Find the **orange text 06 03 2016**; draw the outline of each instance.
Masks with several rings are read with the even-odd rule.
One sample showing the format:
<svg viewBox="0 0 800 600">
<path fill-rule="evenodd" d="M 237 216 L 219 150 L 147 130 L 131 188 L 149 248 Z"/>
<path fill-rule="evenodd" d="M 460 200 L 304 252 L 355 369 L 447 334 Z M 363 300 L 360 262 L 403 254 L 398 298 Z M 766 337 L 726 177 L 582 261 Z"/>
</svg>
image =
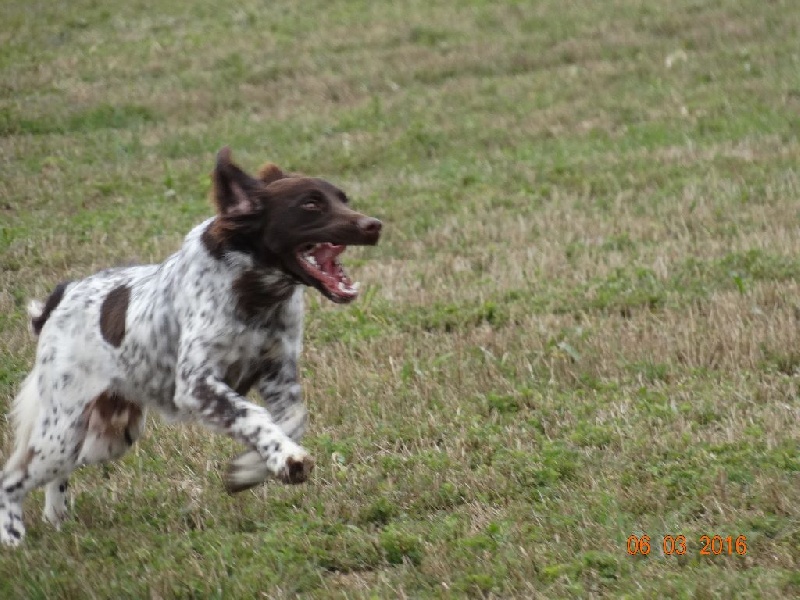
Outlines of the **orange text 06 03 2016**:
<svg viewBox="0 0 800 600">
<path fill-rule="evenodd" d="M 734 555 L 744 556 L 747 552 L 747 539 L 745 535 L 734 536 L 708 535 L 704 534 L 698 537 L 697 552 L 701 555 L 709 556 Z M 677 535 L 665 535 L 661 537 L 661 550 L 664 556 L 682 556 L 691 551 L 687 536 L 681 534 Z M 653 540 L 645 534 L 640 536 L 632 535 L 627 538 L 626 550 L 629 555 L 637 555 L 648 556 L 653 549 Z"/>
</svg>

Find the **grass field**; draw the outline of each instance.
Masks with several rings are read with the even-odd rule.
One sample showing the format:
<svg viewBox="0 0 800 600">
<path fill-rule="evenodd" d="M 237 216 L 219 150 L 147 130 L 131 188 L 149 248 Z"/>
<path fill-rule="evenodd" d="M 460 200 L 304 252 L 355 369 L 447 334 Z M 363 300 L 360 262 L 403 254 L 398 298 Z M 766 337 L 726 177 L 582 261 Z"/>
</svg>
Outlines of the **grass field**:
<svg viewBox="0 0 800 600">
<path fill-rule="evenodd" d="M 227 143 L 243 166 L 255 170 L 264 160 L 332 180 L 348 192 L 356 208 L 385 221 L 380 246 L 348 250 L 346 262 L 365 290 L 355 305 L 336 307 L 309 291 L 303 387 L 313 418 L 305 442 L 318 461 L 311 483 L 296 488 L 270 484 L 232 498 L 224 494 L 219 473 L 238 447 L 197 427 L 174 427 L 151 416 L 145 439 L 121 461 L 73 476 L 74 519 L 58 534 L 40 521 L 41 491 L 26 503 L 27 538 L 20 551 L 0 550 L 0 598 L 473 597 L 779 598 L 800 595 L 800 5 L 789 0 L 445 2 L 439 1 L 181 2 L 0 2 L 0 404 L 4 413 L 34 356 L 23 313 L 28 297 L 44 297 L 55 284 L 112 265 L 160 261 L 178 248 L 186 231 L 212 213 L 207 196 L 214 152 Z M 746 536 L 746 555 L 701 555 L 700 535 Z M 627 554 L 627 539 L 646 534 L 652 539 L 649 556 Z M 685 555 L 663 555 L 664 535 L 687 537 Z M 7 456 L 12 432 L 1 422 L 0 456 Z"/>
</svg>

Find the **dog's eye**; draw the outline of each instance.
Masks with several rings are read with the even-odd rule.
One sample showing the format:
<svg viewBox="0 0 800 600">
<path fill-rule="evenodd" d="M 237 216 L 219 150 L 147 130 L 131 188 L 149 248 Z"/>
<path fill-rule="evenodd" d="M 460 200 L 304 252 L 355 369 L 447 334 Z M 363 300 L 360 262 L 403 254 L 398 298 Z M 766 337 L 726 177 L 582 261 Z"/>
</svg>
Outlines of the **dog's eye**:
<svg viewBox="0 0 800 600">
<path fill-rule="evenodd" d="M 305 210 L 314 211 L 320 211 L 322 207 L 320 201 L 315 199 L 311 199 L 302 204 L 302 208 Z"/>
</svg>

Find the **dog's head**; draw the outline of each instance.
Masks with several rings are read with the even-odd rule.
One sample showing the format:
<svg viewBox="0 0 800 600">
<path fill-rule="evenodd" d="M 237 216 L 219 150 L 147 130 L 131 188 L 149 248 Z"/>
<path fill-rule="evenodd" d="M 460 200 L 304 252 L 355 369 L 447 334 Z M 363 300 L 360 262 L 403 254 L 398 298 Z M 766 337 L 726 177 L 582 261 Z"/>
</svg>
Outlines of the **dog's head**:
<svg viewBox="0 0 800 600">
<path fill-rule="evenodd" d="M 379 220 L 356 212 L 348 206 L 348 199 L 344 192 L 323 179 L 287 174 L 273 164 L 266 164 L 253 178 L 232 162 L 230 149 L 226 147 L 219 151 L 213 174 L 213 199 L 218 215 L 206 233 L 206 245 L 212 253 L 219 254 L 227 250 L 242 251 L 251 254 L 257 263 L 266 267 L 279 268 L 294 280 L 317 289 L 330 300 L 339 303 L 351 302 L 358 295 L 358 285 L 349 278 L 338 259 L 348 245 L 375 245 L 379 239 L 382 225 Z"/>
</svg>

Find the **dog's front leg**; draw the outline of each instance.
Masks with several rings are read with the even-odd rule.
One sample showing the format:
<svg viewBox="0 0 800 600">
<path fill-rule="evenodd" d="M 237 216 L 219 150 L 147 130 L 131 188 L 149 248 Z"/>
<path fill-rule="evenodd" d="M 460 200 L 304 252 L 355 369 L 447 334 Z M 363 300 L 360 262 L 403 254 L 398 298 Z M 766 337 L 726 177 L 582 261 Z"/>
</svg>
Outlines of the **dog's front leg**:
<svg viewBox="0 0 800 600">
<path fill-rule="evenodd" d="M 299 442 L 305 430 L 307 419 L 307 411 L 302 399 L 301 388 L 297 380 L 297 363 L 294 357 L 285 360 L 277 373 L 264 375 L 257 383 L 257 389 L 275 424 L 293 441 Z M 230 464 L 224 478 L 226 487 L 231 494 L 262 483 L 269 475 L 266 465 L 257 451 L 251 450 L 235 458 Z"/>
<path fill-rule="evenodd" d="M 301 483 L 306 481 L 313 467 L 313 461 L 306 451 L 282 431 L 266 409 L 248 401 L 207 370 L 196 370 L 185 363 L 179 364 L 178 372 L 182 374 L 178 382 L 175 399 L 178 410 L 186 414 L 195 415 L 202 423 L 215 430 L 226 434 L 249 446 L 253 451 L 245 456 L 257 454 L 257 465 L 252 456 L 249 465 L 239 465 L 241 469 L 257 470 L 263 478 L 270 474 L 287 483 Z M 229 484 L 226 480 L 229 491 L 238 491 L 246 487 Z M 245 479 L 253 480 L 251 475 Z"/>
<path fill-rule="evenodd" d="M 301 329 L 297 326 L 293 331 L 289 331 L 282 337 L 281 346 L 272 348 L 265 363 L 261 365 L 260 376 L 256 379 L 255 386 L 264 404 L 275 424 L 280 427 L 282 432 L 298 444 L 305 431 L 307 422 L 307 412 L 302 396 L 302 390 L 298 380 L 298 357 L 301 347 Z M 260 484 L 270 476 L 264 462 L 258 452 L 251 450 L 237 457 L 230 463 L 224 478 L 227 489 L 232 493 Z"/>
<path fill-rule="evenodd" d="M 257 381 L 256 388 L 259 394 L 273 419 L 290 438 L 297 442 L 301 439 L 305 431 L 307 422 L 307 411 L 302 396 L 302 390 L 298 380 L 297 357 L 290 354 L 285 358 L 281 367 L 276 374 L 267 374 Z"/>
</svg>

